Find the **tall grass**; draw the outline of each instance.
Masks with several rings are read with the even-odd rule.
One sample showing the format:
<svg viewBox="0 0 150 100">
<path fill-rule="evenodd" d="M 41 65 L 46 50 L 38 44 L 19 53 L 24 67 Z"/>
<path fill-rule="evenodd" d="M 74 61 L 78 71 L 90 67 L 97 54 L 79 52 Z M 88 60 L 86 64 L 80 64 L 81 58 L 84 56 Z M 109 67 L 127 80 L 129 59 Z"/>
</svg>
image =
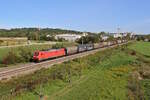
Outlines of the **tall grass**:
<svg viewBox="0 0 150 100">
<path fill-rule="evenodd" d="M 147 56 L 150 56 L 150 43 L 148 42 L 137 42 L 129 46 L 130 49 L 135 50 L 135 51 Z"/>
<path fill-rule="evenodd" d="M 136 70 L 132 72 L 129 78 L 129 82 L 128 86 L 129 90 L 128 95 L 130 100 L 149 100 L 150 98 L 150 94 L 149 90 L 150 92 L 149 86 L 150 80 L 149 82 L 150 76 L 150 44 L 147 42 L 137 42 L 133 44 L 128 47 L 129 48 L 128 50 L 132 56 L 136 56 L 137 57 L 136 62 Z M 134 51 L 134 55 L 132 55 L 133 53 Z"/>
</svg>

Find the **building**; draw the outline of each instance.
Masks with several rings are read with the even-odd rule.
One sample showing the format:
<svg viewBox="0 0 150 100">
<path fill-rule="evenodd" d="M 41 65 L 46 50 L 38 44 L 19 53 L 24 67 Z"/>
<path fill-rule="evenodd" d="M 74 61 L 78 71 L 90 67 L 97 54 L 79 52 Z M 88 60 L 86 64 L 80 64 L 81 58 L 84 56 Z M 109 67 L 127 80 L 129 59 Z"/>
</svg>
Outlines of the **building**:
<svg viewBox="0 0 150 100">
<path fill-rule="evenodd" d="M 150 40 L 146 38 L 146 39 L 143 40 L 146 42 L 148 42 Z"/>
<path fill-rule="evenodd" d="M 111 33 L 109 34 L 115 38 L 122 38 L 127 36 L 127 33 Z"/>
<path fill-rule="evenodd" d="M 56 35 L 55 38 L 56 39 L 62 38 L 68 41 L 73 42 L 82 37 L 82 35 L 72 34 L 58 34 L 60 35 Z"/>
<path fill-rule="evenodd" d="M 135 33 L 131 33 L 130 36 L 130 38 L 135 38 Z"/>
<path fill-rule="evenodd" d="M 110 37 L 106 35 L 102 35 L 101 38 L 104 42 L 105 41 Z"/>
<path fill-rule="evenodd" d="M 114 36 L 112 37 L 117 38 L 122 38 L 124 36 L 122 34 L 118 33 L 112 35 Z"/>
</svg>

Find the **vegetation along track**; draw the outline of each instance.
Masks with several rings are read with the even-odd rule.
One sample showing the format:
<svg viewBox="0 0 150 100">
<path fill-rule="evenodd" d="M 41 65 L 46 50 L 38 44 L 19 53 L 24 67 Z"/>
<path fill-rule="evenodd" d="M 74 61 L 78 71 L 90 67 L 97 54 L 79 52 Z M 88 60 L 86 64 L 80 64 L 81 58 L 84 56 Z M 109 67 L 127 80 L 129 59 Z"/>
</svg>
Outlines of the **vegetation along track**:
<svg viewBox="0 0 150 100">
<path fill-rule="evenodd" d="M 9 69 L 6 68 L 6 70 L 2 69 L 4 70 L 0 70 L 0 80 L 5 80 L 9 79 L 13 77 L 15 77 L 19 75 L 22 75 L 27 74 L 33 72 L 37 70 L 40 70 L 42 68 L 48 68 L 55 64 L 61 63 L 67 61 L 81 57 L 86 56 L 90 54 L 93 54 L 100 50 L 104 50 L 108 48 L 112 48 L 118 46 L 118 44 L 115 45 L 108 47 L 101 48 L 90 51 L 80 53 L 68 56 L 66 56 L 59 58 L 51 60 L 46 61 L 39 63 L 33 63 L 21 66 L 22 67 L 15 67 L 11 69 L 7 68 Z M 121 43 L 123 44 L 119 44 L 120 45 L 127 44 L 125 43 Z"/>
</svg>

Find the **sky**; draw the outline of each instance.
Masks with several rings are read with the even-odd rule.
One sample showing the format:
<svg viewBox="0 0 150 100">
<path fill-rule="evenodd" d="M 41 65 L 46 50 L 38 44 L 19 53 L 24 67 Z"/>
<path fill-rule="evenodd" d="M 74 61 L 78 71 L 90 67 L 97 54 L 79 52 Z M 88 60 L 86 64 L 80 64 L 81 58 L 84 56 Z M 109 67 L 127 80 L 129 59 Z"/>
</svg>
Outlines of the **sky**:
<svg viewBox="0 0 150 100">
<path fill-rule="evenodd" d="M 31 27 L 52 28 L 58 28 L 76 30 L 80 31 L 99 32 L 103 31 L 110 32 L 116 32 L 118 27 L 119 29 L 120 27 L 120 32 L 132 32 L 142 34 L 146 34 L 150 33 L 150 0 L 0 0 L 0 28 L 14 28 Z"/>
</svg>

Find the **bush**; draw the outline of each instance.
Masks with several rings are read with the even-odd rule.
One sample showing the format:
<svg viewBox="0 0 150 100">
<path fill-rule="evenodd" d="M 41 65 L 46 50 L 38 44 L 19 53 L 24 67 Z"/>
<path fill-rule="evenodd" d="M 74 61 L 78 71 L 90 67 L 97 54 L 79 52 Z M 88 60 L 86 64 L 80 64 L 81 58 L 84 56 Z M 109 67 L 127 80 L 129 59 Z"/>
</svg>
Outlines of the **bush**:
<svg viewBox="0 0 150 100">
<path fill-rule="evenodd" d="M 20 62 L 20 60 L 16 53 L 12 52 L 9 52 L 7 56 L 2 60 L 2 63 L 7 65 L 10 64 L 14 64 Z"/>
<path fill-rule="evenodd" d="M 29 49 L 21 48 L 19 48 L 18 52 L 16 53 L 11 51 L 7 54 L 9 55 L 5 55 L 7 56 L 3 58 L 5 59 L 2 60 L 2 64 L 9 65 L 9 64 L 13 64 L 23 62 L 29 62 L 30 61 L 32 57 L 32 53 L 31 49 L 27 48 Z"/>
<path fill-rule="evenodd" d="M 81 38 L 76 40 L 77 43 L 82 44 L 83 41 L 83 44 L 94 43 L 98 43 L 100 41 L 98 36 L 82 36 Z"/>
<path fill-rule="evenodd" d="M 27 49 L 23 48 L 19 48 L 20 53 L 19 51 L 20 59 L 24 62 L 29 62 L 32 58 L 32 54 L 33 56 L 31 49 L 29 48 Z"/>
<path fill-rule="evenodd" d="M 131 53 L 131 55 L 136 55 L 136 51 L 133 50 Z"/>
<path fill-rule="evenodd" d="M 140 74 L 138 72 L 134 72 L 129 76 L 128 89 L 129 89 L 128 96 L 129 100 L 146 100 L 144 98 L 144 94 L 141 88 L 140 83 L 140 79 L 139 81 Z"/>
<path fill-rule="evenodd" d="M 52 45 L 52 48 L 55 49 L 64 48 L 64 44 L 63 43 L 59 44 L 61 43 L 57 43 L 54 45 Z"/>
</svg>

